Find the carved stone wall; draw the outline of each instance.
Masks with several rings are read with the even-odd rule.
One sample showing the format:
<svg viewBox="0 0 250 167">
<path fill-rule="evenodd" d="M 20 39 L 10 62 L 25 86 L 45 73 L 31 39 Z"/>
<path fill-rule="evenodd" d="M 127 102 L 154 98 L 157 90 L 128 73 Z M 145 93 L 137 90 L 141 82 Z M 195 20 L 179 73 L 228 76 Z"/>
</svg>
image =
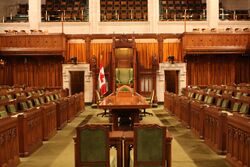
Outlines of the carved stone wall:
<svg viewBox="0 0 250 167">
<path fill-rule="evenodd" d="M 84 94 L 85 102 L 92 102 L 92 97 L 93 91 L 92 93 L 93 87 L 93 85 L 92 74 L 90 70 L 90 64 L 63 64 L 62 67 L 63 73 L 62 71 L 63 79 L 63 87 L 64 89 L 67 88 L 69 89 L 69 93 L 71 94 L 70 82 L 71 80 L 70 75 L 70 71 L 84 71 Z"/>
<path fill-rule="evenodd" d="M 159 63 L 159 69 L 157 73 L 157 80 L 156 78 L 157 90 L 156 94 L 157 96 L 158 102 L 164 102 L 165 83 L 165 71 L 172 70 L 179 71 L 178 80 L 178 91 L 180 95 L 181 93 L 181 89 L 186 87 L 186 63 L 176 63 L 172 64 L 167 62 L 163 63 Z"/>
</svg>

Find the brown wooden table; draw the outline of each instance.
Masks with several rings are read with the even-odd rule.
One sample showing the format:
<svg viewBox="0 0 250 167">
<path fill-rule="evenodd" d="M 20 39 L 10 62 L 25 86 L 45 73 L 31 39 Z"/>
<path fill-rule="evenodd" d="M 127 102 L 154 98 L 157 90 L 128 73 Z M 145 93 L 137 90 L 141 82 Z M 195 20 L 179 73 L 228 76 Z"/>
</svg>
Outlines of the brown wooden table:
<svg viewBox="0 0 250 167">
<path fill-rule="evenodd" d="M 124 161 L 124 165 L 125 167 L 129 167 L 129 152 L 132 145 L 133 147 L 134 139 L 134 131 L 110 131 L 109 133 L 109 137 L 110 143 L 111 145 L 116 147 L 117 151 L 117 166 L 123 166 L 123 159 Z M 172 137 L 171 135 L 167 130 L 166 135 L 166 154 L 167 166 L 170 167 L 171 167 L 172 151 L 171 147 Z M 123 153 L 124 151 L 124 155 L 123 157 Z M 124 142 L 124 147 L 123 145 Z"/>
<path fill-rule="evenodd" d="M 146 101 L 144 97 L 137 93 L 125 92 L 119 92 L 117 93 L 113 93 L 110 95 L 104 98 L 102 102 L 99 104 L 99 108 L 109 110 L 112 116 L 110 120 L 111 123 L 113 123 L 113 130 L 132 130 L 133 128 L 134 123 L 139 123 L 139 117 L 140 109 L 145 109 L 150 107 L 149 103 Z"/>
</svg>

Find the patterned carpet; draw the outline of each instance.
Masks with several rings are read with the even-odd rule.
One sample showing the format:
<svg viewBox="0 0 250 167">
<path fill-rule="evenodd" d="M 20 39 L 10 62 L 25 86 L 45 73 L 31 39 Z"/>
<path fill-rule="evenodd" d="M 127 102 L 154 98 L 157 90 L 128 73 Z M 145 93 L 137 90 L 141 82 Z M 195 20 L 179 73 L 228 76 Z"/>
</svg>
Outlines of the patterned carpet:
<svg viewBox="0 0 250 167">
<path fill-rule="evenodd" d="M 230 167 L 229 163 L 225 161 L 225 156 L 220 156 L 218 155 L 214 152 L 205 144 L 203 140 L 200 139 L 193 135 L 191 131 L 183 126 L 175 117 L 171 115 L 167 112 L 162 109 L 163 110 L 152 110 L 152 111 L 155 115 L 160 120 L 163 125 L 165 125 L 173 136 L 174 139 L 177 143 L 181 148 L 188 156 L 193 162 L 193 164 L 187 165 L 190 163 L 186 163 L 185 167 L 193 166 L 202 167 Z M 173 155 L 172 153 L 173 159 L 173 167 L 181 166 L 182 161 L 184 161 L 184 157 L 178 156 L 178 158 L 174 157 L 181 154 L 177 153 L 179 150 L 175 149 L 175 145 L 173 141 Z"/>
</svg>

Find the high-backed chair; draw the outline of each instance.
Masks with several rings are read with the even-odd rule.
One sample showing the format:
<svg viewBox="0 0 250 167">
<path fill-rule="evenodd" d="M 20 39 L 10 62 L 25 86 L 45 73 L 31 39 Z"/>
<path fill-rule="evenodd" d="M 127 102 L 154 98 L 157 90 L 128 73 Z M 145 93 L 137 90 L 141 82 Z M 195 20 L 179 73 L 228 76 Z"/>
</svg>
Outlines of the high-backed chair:
<svg viewBox="0 0 250 167">
<path fill-rule="evenodd" d="M 150 97 L 147 99 L 146 100 L 150 105 L 152 108 L 154 96 L 154 90 L 152 90 Z M 144 117 L 146 115 L 154 115 L 152 113 L 148 112 L 147 113 L 145 108 L 143 112 Z"/>
<path fill-rule="evenodd" d="M 162 126 L 149 124 L 145 125 L 139 124 L 139 125 L 134 127 L 134 146 L 133 150 L 130 155 L 130 166 L 136 166 L 144 167 L 148 166 L 153 167 L 165 167 L 166 165 L 165 156 L 166 158 L 166 142 L 165 138 L 166 134 L 166 127 Z"/>
<path fill-rule="evenodd" d="M 116 84 L 118 88 L 121 85 L 127 85 L 132 86 L 133 82 L 133 68 L 116 68 Z"/>
<path fill-rule="evenodd" d="M 97 100 L 96 98 L 97 108 L 99 108 L 99 105 L 102 100 L 101 96 L 98 90 L 95 90 L 96 96 Z M 105 112 L 98 113 L 97 116 L 101 115 L 102 117 L 108 115 L 109 115 L 109 114 L 105 108 L 104 111 Z"/>
<path fill-rule="evenodd" d="M 76 129 L 76 133 L 77 135 L 75 139 L 75 166 L 78 167 L 88 167 L 92 166 L 105 167 L 116 166 L 116 159 L 114 156 L 110 156 L 109 134 L 109 129 L 107 126 L 101 125 L 90 125 L 86 125 L 77 127 Z"/>
</svg>

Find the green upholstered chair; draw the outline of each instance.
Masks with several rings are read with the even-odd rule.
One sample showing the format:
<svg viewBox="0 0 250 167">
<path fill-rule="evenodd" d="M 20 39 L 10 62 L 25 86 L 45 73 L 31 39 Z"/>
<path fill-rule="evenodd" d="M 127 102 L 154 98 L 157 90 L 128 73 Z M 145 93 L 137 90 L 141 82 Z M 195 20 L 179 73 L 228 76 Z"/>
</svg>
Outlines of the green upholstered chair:
<svg viewBox="0 0 250 167">
<path fill-rule="evenodd" d="M 41 105 L 41 104 L 38 98 L 34 98 L 33 100 L 35 107 L 37 107 Z"/>
<path fill-rule="evenodd" d="M 130 85 L 130 87 L 133 83 L 133 68 L 116 68 L 116 84 L 119 85 Z M 117 87 L 119 87 L 118 85 Z"/>
<path fill-rule="evenodd" d="M 11 103 L 7 105 L 7 109 L 8 113 L 12 114 L 16 114 L 17 112 L 17 110 L 15 104 Z"/>
<path fill-rule="evenodd" d="M 0 106 L 0 119 L 8 117 L 8 114 L 6 110 L 5 106 Z"/>
<path fill-rule="evenodd" d="M 45 99 L 42 95 L 40 98 L 39 96 L 39 100 L 41 104 L 44 104 L 45 103 Z"/>
<path fill-rule="evenodd" d="M 149 124 L 145 125 L 139 125 L 134 127 L 134 147 L 131 152 L 130 157 L 130 166 L 143 167 L 165 167 L 166 165 L 165 156 L 166 158 L 166 142 L 165 138 L 166 134 L 166 127 L 162 126 Z"/>
<path fill-rule="evenodd" d="M 154 97 L 154 95 L 155 93 L 153 89 L 149 98 L 146 98 L 146 100 L 150 105 L 152 108 Z M 154 115 L 152 113 L 148 112 L 147 113 L 145 108 L 143 111 L 143 116 L 150 115 Z"/>
<path fill-rule="evenodd" d="M 77 127 L 76 130 L 77 135 L 75 139 L 75 166 L 78 167 L 105 167 L 116 166 L 116 160 L 115 156 L 111 156 L 109 155 L 114 155 L 110 153 L 109 136 L 109 129 L 107 126 L 99 125 L 90 125 L 86 125 Z"/>
<path fill-rule="evenodd" d="M 97 108 L 99 108 L 99 105 L 102 100 L 102 98 L 99 91 L 97 90 L 95 90 L 96 96 L 96 100 Z M 98 113 L 97 116 L 101 115 L 102 117 L 105 116 L 109 116 L 109 112 L 105 109 L 104 108 L 104 112 Z"/>
<path fill-rule="evenodd" d="M 24 101 L 19 103 L 20 105 L 20 109 L 23 110 L 27 110 L 29 108 L 26 102 Z"/>
<path fill-rule="evenodd" d="M 249 108 L 249 104 L 245 103 L 243 103 L 240 108 L 239 113 L 244 114 L 245 114 L 249 115 L 250 113 Z"/>
</svg>

